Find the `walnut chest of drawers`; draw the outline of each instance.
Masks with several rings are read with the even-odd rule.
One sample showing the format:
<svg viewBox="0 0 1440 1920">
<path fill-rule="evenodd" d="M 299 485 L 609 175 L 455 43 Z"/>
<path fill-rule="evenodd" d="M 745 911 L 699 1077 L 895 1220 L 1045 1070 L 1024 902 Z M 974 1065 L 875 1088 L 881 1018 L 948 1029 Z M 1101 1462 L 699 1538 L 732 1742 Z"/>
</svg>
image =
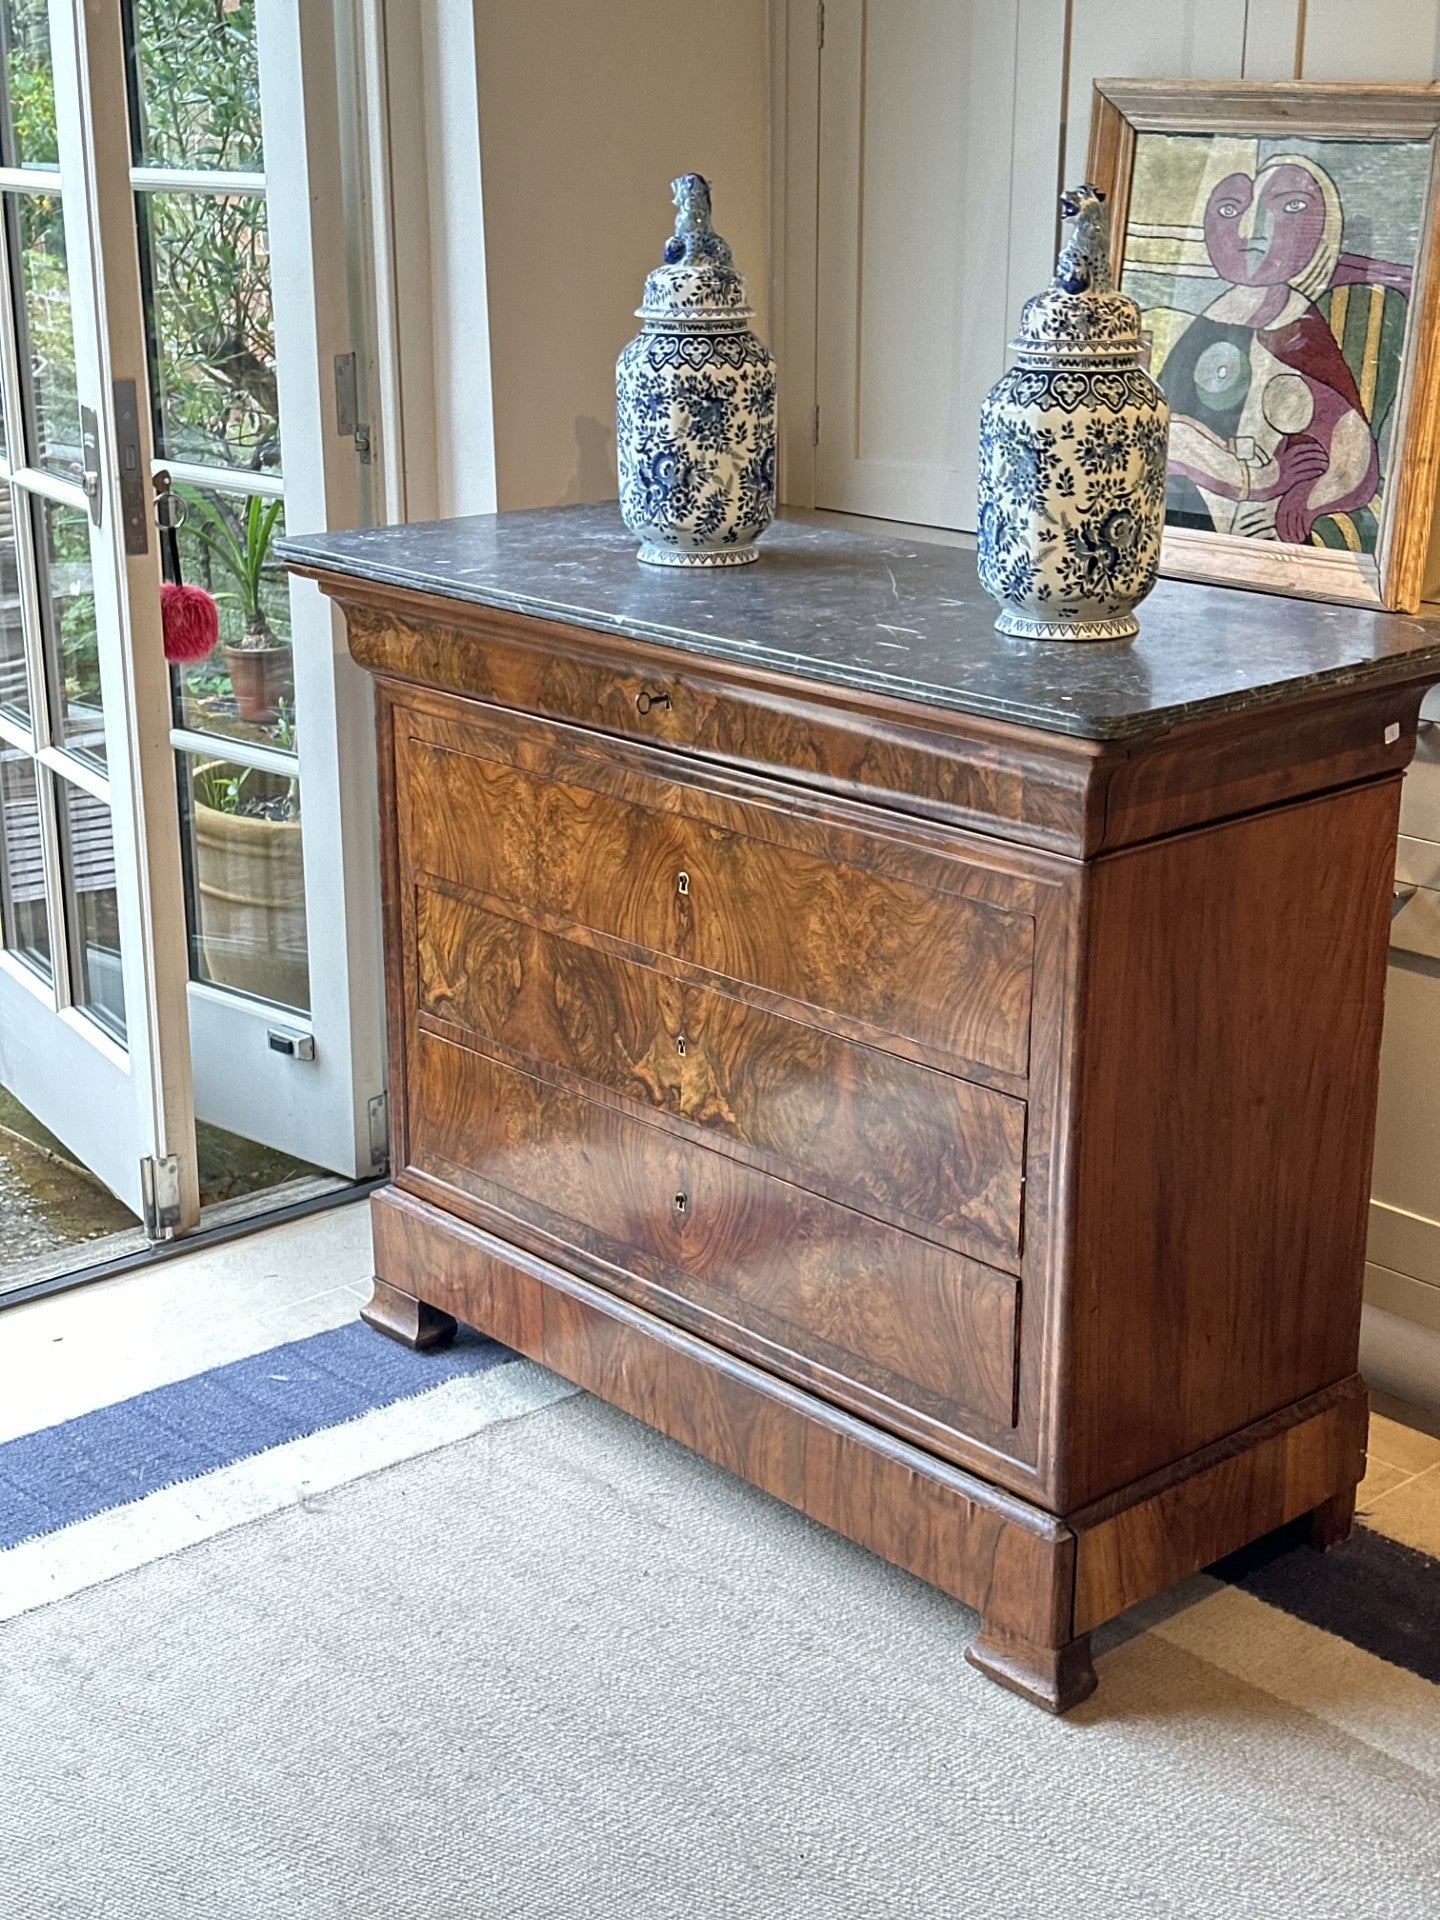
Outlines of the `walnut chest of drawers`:
<svg viewBox="0 0 1440 1920">
<path fill-rule="evenodd" d="M 1088 1635 L 1099 1622 L 1264 1532 L 1309 1513 L 1317 1545 L 1344 1538 L 1363 1466 L 1367 1400 L 1356 1371 L 1364 1226 L 1399 786 L 1440 642 L 1421 622 L 1162 583 L 1134 649 L 1005 648 L 963 553 L 782 526 L 752 578 L 647 576 L 604 510 L 572 510 L 293 542 L 288 557 L 344 605 L 353 656 L 376 676 L 394 1179 L 375 1199 L 375 1326 L 424 1346 L 469 1321 L 971 1605 L 982 1616 L 971 1662 L 1045 1706 L 1063 1710 L 1094 1687 Z"/>
</svg>

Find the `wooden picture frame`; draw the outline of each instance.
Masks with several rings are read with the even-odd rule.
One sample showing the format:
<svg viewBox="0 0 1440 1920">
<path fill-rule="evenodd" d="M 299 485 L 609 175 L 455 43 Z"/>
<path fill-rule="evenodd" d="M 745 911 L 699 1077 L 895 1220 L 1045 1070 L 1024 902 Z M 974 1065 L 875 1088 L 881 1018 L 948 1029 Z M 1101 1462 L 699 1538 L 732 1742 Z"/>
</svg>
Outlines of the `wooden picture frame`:
<svg viewBox="0 0 1440 1920">
<path fill-rule="evenodd" d="M 1419 607 L 1440 459 L 1440 84 L 1400 84 L 1106 79 L 1095 82 L 1087 174 L 1109 197 L 1115 282 L 1140 300 L 1152 338 L 1152 368 L 1172 399 L 1171 472 L 1161 570 L 1183 577 L 1410 612 Z"/>
</svg>

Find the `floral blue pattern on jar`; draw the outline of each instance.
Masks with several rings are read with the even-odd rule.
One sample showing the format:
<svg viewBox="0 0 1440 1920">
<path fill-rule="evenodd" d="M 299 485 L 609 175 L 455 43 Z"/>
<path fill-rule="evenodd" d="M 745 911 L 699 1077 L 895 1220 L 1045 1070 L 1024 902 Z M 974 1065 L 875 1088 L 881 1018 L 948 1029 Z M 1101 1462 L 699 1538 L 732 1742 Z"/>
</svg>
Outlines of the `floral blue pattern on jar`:
<svg viewBox="0 0 1440 1920">
<path fill-rule="evenodd" d="M 1086 184 L 1061 196 L 1069 228 L 1050 289 L 1025 303 L 1018 338 L 1011 344 L 1018 363 L 995 385 L 981 410 L 978 557 L 981 584 L 1002 606 L 995 626 L 1003 633 L 1026 639 L 1121 640 L 1139 630 L 1133 609 L 1150 591 L 1157 577 L 1164 517 L 1169 411 L 1163 392 L 1142 366 L 1139 307 L 1112 286 L 1104 195 Z"/>
<path fill-rule="evenodd" d="M 699 174 L 685 174 L 671 184 L 677 212 L 675 231 L 664 247 L 663 263 L 648 275 L 639 316 L 645 324 L 617 362 L 617 440 L 621 517 L 642 542 L 638 558 L 648 564 L 691 567 L 740 565 L 757 559 L 756 540 L 774 516 L 776 481 L 775 369 L 770 354 L 747 325 L 754 315 L 728 245 L 712 228 L 710 186 Z"/>
</svg>

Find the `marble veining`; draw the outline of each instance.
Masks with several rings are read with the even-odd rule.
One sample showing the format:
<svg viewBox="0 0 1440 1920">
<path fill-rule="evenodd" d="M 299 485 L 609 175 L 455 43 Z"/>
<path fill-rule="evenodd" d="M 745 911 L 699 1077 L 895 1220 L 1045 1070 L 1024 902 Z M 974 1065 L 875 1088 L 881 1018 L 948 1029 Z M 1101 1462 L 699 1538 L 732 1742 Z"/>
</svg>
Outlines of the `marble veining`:
<svg viewBox="0 0 1440 1920">
<path fill-rule="evenodd" d="M 1162 579 L 1147 601 L 1141 634 L 1131 641 L 1067 647 L 1000 636 L 994 629 L 994 604 L 977 583 L 974 554 L 963 549 L 781 518 L 766 535 L 765 565 L 715 572 L 642 568 L 613 502 L 288 538 L 277 549 L 291 566 L 358 577 L 657 641 L 687 653 L 750 663 L 959 712 L 994 716 L 1087 739 L 1118 740 L 1147 737 L 1187 720 L 1234 712 L 1320 690 L 1440 674 L 1440 621 Z"/>
</svg>

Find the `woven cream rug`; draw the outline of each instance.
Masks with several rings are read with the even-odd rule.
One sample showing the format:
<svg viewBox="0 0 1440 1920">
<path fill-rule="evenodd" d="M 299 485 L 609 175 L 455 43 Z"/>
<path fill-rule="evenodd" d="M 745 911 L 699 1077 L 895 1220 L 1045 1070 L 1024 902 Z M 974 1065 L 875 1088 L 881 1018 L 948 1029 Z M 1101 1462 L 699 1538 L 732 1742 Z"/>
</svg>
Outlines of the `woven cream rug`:
<svg viewBox="0 0 1440 1920">
<path fill-rule="evenodd" d="M 538 1408 L 153 1561 L 0 1626 L 0 1913 L 10 1920 L 844 1920 L 1250 1920 L 1418 1920 L 1440 1912 L 1440 1687 L 1229 1582 L 1201 1577 L 1101 1655 L 1098 1695 L 1058 1723 L 987 1683 L 960 1660 L 974 1620 L 960 1607 L 583 1395 Z"/>
</svg>

